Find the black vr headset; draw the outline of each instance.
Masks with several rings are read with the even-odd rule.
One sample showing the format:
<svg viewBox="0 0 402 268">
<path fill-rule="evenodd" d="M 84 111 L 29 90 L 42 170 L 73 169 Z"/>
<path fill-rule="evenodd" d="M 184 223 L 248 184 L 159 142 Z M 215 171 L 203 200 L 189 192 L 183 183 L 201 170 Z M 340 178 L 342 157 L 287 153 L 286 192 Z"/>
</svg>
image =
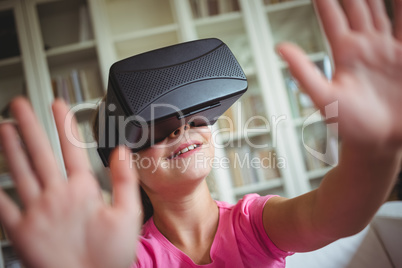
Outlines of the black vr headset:
<svg viewBox="0 0 402 268">
<path fill-rule="evenodd" d="M 213 38 L 194 41 L 166 47 L 141 54 L 122 60 L 113 64 L 110 69 L 108 86 L 105 103 L 100 104 L 99 113 L 99 129 L 98 152 L 105 166 L 109 166 L 109 157 L 113 148 L 120 144 L 124 144 L 136 152 L 163 140 L 171 133 L 184 124 L 190 124 L 196 126 L 213 125 L 222 114 L 246 91 L 248 86 L 245 74 L 229 48 L 222 41 Z"/>
</svg>

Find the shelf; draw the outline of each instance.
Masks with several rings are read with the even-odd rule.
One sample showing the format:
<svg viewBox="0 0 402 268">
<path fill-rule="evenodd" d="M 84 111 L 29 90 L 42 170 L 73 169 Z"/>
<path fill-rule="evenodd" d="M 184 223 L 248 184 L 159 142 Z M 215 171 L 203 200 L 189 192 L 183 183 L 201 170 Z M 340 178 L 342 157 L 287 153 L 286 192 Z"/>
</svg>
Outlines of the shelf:
<svg viewBox="0 0 402 268">
<path fill-rule="evenodd" d="M 235 12 L 236 13 L 223 14 L 218 16 L 199 19 L 195 21 L 195 24 L 197 29 L 198 37 L 200 38 L 217 37 L 223 39 L 224 36 L 243 35 L 247 35 L 243 23 L 243 18 L 241 13 Z M 225 42 L 229 45 L 229 42 Z"/>
<path fill-rule="evenodd" d="M 283 183 L 281 178 L 276 178 L 265 181 L 256 183 L 254 183 L 234 188 L 232 192 L 236 195 L 243 195 L 249 193 L 258 192 L 271 189 L 276 188 L 283 186 Z"/>
<path fill-rule="evenodd" d="M 6 174 L 1 174 L 0 177 L 0 188 L 5 189 L 13 188 L 14 186 L 14 184 L 11 177 L 8 173 L 4 173 Z"/>
<path fill-rule="evenodd" d="M 94 108 L 100 103 L 101 99 L 102 98 L 94 98 L 96 99 L 89 100 L 82 103 L 76 104 L 74 104 L 70 106 L 70 110 L 74 109 L 75 111 L 75 115 L 78 120 L 81 117 L 86 117 L 87 115 L 91 115 L 93 114 L 95 110 Z"/>
<path fill-rule="evenodd" d="M 275 10 L 277 12 L 266 13 L 273 33 L 273 42 L 275 45 L 285 41 L 294 43 L 298 45 L 307 53 L 314 53 L 327 50 L 326 48 L 323 35 L 313 5 L 308 1 L 297 1 L 298 6 Z M 287 2 L 286 5 L 294 5 L 297 3 Z"/>
<path fill-rule="evenodd" d="M 269 13 L 280 11 L 292 8 L 299 7 L 311 4 L 311 0 L 292 0 L 294 1 L 290 1 L 272 4 L 266 6 L 266 12 Z"/>
<path fill-rule="evenodd" d="M 11 246 L 11 242 L 7 240 L 2 240 L 4 241 L 0 241 L 0 244 L 1 248 Z"/>
<path fill-rule="evenodd" d="M 73 44 L 55 48 L 50 49 L 46 51 L 46 56 L 48 60 L 49 66 L 52 67 L 72 63 L 89 59 L 96 58 L 96 48 L 95 41 L 91 40 L 92 41 L 87 41 Z"/>
<path fill-rule="evenodd" d="M 312 180 L 323 177 L 334 167 L 330 166 L 329 167 L 319 168 L 321 169 L 312 170 L 307 172 L 307 177 L 308 175 L 309 180 Z"/>
<path fill-rule="evenodd" d="M 5 59 L 1 59 L 0 62 L 0 67 L 9 67 L 15 65 L 19 65 L 22 61 L 20 56 L 15 56 L 17 57 L 13 57 Z"/>
<path fill-rule="evenodd" d="M 295 127 L 302 127 L 304 122 L 308 119 L 306 118 L 309 118 L 309 116 L 305 116 L 307 117 L 301 117 L 293 119 L 293 124 L 294 122 Z M 322 116 L 323 115 L 319 115 L 321 116 L 321 120 L 317 122 L 321 122 L 325 123 L 325 121 Z"/>
<path fill-rule="evenodd" d="M 236 141 L 245 139 L 246 138 L 244 134 L 238 131 L 236 132 L 226 132 L 218 134 L 222 143 L 223 144 Z M 268 135 L 270 134 L 270 130 L 265 127 L 253 127 L 252 130 L 257 130 L 256 132 L 249 130 L 247 134 L 247 138 L 251 138 L 258 137 L 264 135 Z"/>
<path fill-rule="evenodd" d="M 88 10 L 87 0 L 52 1 L 37 1 L 36 5 L 36 10 L 39 21 L 40 31 L 43 43 L 45 47 L 56 48 L 63 47 L 69 44 L 79 43 L 81 41 L 85 42 L 94 38 L 93 32 L 90 21 L 91 17 Z"/>
<path fill-rule="evenodd" d="M 56 56 L 64 54 L 69 54 L 88 49 L 95 48 L 95 41 L 93 40 L 89 40 L 91 41 L 86 41 L 73 44 L 71 44 L 59 47 L 52 48 L 47 50 L 46 52 L 46 56 L 49 57 Z"/>
<path fill-rule="evenodd" d="M 127 33 L 136 32 L 149 29 L 158 28 L 164 25 L 170 25 L 175 23 L 175 17 L 172 11 L 171 1 L 161 0 L 143 1 L 145 0 L 105 0 L 106 7 L 105 10 L 107 15 L 104 19 L 108 21 L 110 32 L 115 36 L 125 35 Z"/>
<path fill-rule="evenodd" d="M 170 25 L 166 25 L 149 29 L 142 30 L 121 34 L 120 34 L 114 37 L 114 42 L 116 43 L 134 40 L 136 39 L 140 39 L 146 37 L 163 34 L 166 33 L 173 32 L 178 30 L 178 26 L 175 24 L 168 24 Z"/>
<path fill-rule="evenodd" d="M 242 19 L 242 14 L 239 12 L 230 12 L 232 13 L 227 13 L 214 16 L 205 17 L 196 19 L 195 21 L 195 25 L 198 26 L 214 26 L 217 24 L 221 24 L 221 23 L 233 21 Z"/>
<path fill-rule="evenodd" d="M 166 28 L 165 27 L 157 28 L 161 31 L 157 34 L 155 28 L 151 35 L 149 31 L 144 31 L 144 36 L 140 38 L 140 35 L 133 35 L 134 39 L 131 38 L 123 41 L 123 39 L 118 42 L 115 42 L 115 44 L 118 60 L 120 60 L 135 55 L 156 49 L 166 46 L 177 44 L 179 41 L 175 25 Z M 167 28 L 171 30 L 166 31 Z"/>
<path fill-rule="evenodd" d="M 22 75 L 23 71 L 22 66 L 22 60 L 20 56 L 16 56 L 18 57 L 14 57 L 0 60 L 0 78 L 10 77 L 11 76 Z"/>
</svg>

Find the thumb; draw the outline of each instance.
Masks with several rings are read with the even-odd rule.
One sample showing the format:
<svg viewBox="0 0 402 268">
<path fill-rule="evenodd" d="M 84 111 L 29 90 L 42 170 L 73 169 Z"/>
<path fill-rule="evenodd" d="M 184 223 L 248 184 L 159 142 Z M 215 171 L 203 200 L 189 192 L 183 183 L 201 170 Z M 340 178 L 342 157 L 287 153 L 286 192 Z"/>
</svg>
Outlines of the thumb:
<svg viewBox="0 0 402 268">
<path fill-rule="evenodd" d="M 321 108 L 328 104 L 331 100 L 331 95 L 330 84 L 328 81 L 312 62 L 308 58 L 302 50 L 297 46 L 293 44 L 289 43 L 283 43 L 277 46 L 277 50 L 283 59 L 288 63 L 289 69 L 292 75 L 300 84 L 303 89 L 301 90 L 310 96 L 315 105 L 319 108 Z"/>
<path fill-rule="evenodd" d="M 138 184 L 138 173 L 135 165 L 131 165 L 130 157 L 131 153 L 129 149 L 123 146 L 119 146 L 112 151 L 110 167 L 111 171 L 113 193 L 113 207 L 136 213 L 140 210 L 140 196 Z"/>
</svg>

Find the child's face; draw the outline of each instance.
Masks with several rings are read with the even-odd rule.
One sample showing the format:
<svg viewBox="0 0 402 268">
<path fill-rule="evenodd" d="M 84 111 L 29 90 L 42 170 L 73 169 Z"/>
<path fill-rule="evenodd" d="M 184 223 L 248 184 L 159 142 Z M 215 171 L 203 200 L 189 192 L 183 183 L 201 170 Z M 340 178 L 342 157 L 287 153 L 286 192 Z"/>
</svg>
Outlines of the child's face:
<svg viewBox="0 0 402 268">
<path fill-rule="evenodd" d="M 195 185 L 200 182 L 208 175 L 211 170 L 210 162 L 214 156 L 214 148 L 211 136 L 211 131 L 209 127 L 191 127 L 187 125 L 178 129 L 167 137 L 162 141 L 148 148 L 141 151 L 136 155 L 133 156 L 133 164 L 136 164 L 139 172 L 141 183 L 146 190 L 157 192 L 178 189 L 183 189 L 186 185 L 190 187 Z"/>
</svg>

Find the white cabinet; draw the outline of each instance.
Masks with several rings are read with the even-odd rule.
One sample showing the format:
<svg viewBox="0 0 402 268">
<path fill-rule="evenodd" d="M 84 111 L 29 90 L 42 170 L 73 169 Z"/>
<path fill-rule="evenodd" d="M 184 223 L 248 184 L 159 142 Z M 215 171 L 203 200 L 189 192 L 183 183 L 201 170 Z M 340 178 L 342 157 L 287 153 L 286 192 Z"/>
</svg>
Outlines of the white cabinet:
<svg viewBox="0 0 402 268">
<path fill-rule="evenodd" d="M 61 1 L 10 0 L 0 2 L 0 41 L 2 53 L 0 57 L 0 108 L 3 117 L 8 117 L 7 103 L 14 97 L 18 95 L 24 95 L 30 99 L 32 105 L 47 133 L 59 164 L 63 167 L 61 152 L 56 130 L 51 110 L 51 104 L 55 96 L 64 96 L 72 104 L 97 99 L 104 94 L 103 78 L 98 57 L 97 43 L 94 37 L 88 6 L 85 0 Z M 3 239 L 0 244 L 1 246 L 0 267 L 7 267 L 18 264 L 9 242 Z M 2 157 L 0 157 L 0 186 L 14 199 L 18 199 L 16 192 L 10 179 Z M 75 76 L 82 80 L 86 79 L 87 93 L 81 88 L 81 100 L 77 98 L 77 93 L 74 93 L 73 78 Z"/>
</svg>

